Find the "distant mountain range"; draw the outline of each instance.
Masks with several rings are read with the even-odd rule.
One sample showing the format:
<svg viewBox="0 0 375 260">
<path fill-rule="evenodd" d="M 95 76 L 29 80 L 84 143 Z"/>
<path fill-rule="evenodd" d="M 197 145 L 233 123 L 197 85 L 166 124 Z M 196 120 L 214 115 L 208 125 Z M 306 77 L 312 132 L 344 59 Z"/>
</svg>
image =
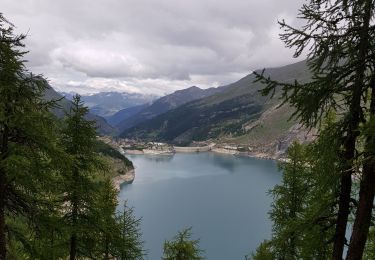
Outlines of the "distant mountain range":
<svg viewBox="0 0 375 260">
<path fill-rule="evenodd" d="M 80 95 L 85 104 L 89 108 L 91 112 L 97 115 L 107 118 L 111 116 L 120 110 L 149 103 L 150 103 L 159 97 L 155 95 L 146 94 L 119 92 L 102 92 L 88 95 Z M 75 93 L 69 92 L 71 93 L 64 92 L 60 92 L 64 97 L 71 100 Z"/>
<path fill-rule="evenodd" d="M 118 127 L 125 130 L 121 132 L 120 137 L 135 138 L 147 140 L 163 141 L 185 145 L 195 141 L 211 139 L 240 144 L 249 144 L 253 146 L 268 147 L 267 149 L 284 146 L 283 142 L 288 142 L 301 133 L 303 129 L 299 129 L 295 121 L 288 120 L 293 111 L 289 106 L 278 107 L 280 93 L 276 91 L 274 99 L 261 96 L 259 92 L 264 86 L 260 82 L 254 83 L 255 75 L 250 74 L 236 82 L 226 86 L 213 90 L 200 98 L 193 99 L 168 110 L 158 110 L 151 106 L 148 107 L 146 112 L 136 114 L 121 123 L 129 125 Z M 266 69 L 266 74 L 275 80 L 282 82 L 292 82 L 296 80 L 303 82 L 311 79 L 305 61 L 277 68 Z M 140 118 L 141 122 L 134 119 Z M 166 96 L 164 100 L 170 100 Z M 149 114 L 153 115 L 147 118 Z"/>
<path fill-rule="evenodd" d="M 148 105 L 143 107 L 137 107 L 131 111 L 135 112 L 137 108 L 140 110 L 132 114 L 128 109 L 120 111 L 113 116 L 119 118 L 119 119 L 116 119 L 117 124 L 115 125 L 120 132 L 137 125 L 143 122 L 151 119 L 168 111 L 176 108 L 188 102 L 210 96 L 216 93 L 218 93 L 224 90 L 224 88 L 217 88 L 201 89 L 195 86 L 189 88 L 177 91 L 173 93 L 160 98 Z M 119 114 L 125 114 L 121 121 L 119 115 Z M 113 122 L 112 118 L 108 119 Z"/>
<path fill-rule="evenodd" d="M 47 88 L 44 94 L 45 101 L 46 100 L 58 100 L 57 104 L 58 104 L 59 107 L 53 109 L 52 111 L 56 116 L 62 118 L 65 114 L 65 112 L 69 112 L 70 109 L 72 105 L 71 101 L 65 98 L 60 94 L 57 92 L 46 82 L 47 86 Z M 88 120 L 92 120 L 96 122 L 96 125 L 98 133 L 104 135 L 113 135 L 117 133 L 115 128 L 109 125 L 103 117 L 94 114 L 90 112 L 91 113 L 88 113 L 86 117 Z"/>
<path fill-rule="evenodd" d="M 149 106 L 149 104 L 142 104 L 144 105 L 140 105 L 123 109 L 117 112 L 113 115 L 112 116 L 108 116 L 106 119 L 108 123 L 115 127 L 122 122 L 133 116 Z"/>
<path fill-rule="evenodd" d="M 183 145 L 187 145 L 194 141 L 212 140 L 219 143 L 228 143 L 256 147 L 257 151 L 263 151 L 269 153 L 286 149 L 292 140 L 307 138 L 308 133 L 292 120 L 288 120 L 294 110 L 287 105 L 280 107 L 280 91 L 276 91 L 274 98 L 264 97 L 258 92 L 265 86 L 258 82 L 254 84 L 255 74 L 250 74 L 231 84 L 217 88 L 201 89 L 195 86 L 175 92 L 160 98 L 151 95 L 129 94 L 125 93 L 107 92 L 84 96 L 83 99 L 90 108 L 89 118 L 96 121 L 100 134 L 111 135 L 116 135 L 127 138 L 136 138 L 144 140 L 160 141 Z M 310 74 L 304 61 L 282 67 L 266 69 L 266 74 L 275 80 L 282 82 L 292 82 L 296 80 L 304 82 L 310 79 Z M 62 96 L 49 87 L 46 93 L 46 98 L 61 98 Z M 64 97 L 60 102 L 65 109 L 69 108 L 71 102 Z M 64 113 L 61 109 L 53 112 L 57 114 Z M 67 98 L 71 98 L 71 94 L 64 93 Z M 100 116 L 105 114 L 105 118 Z"/>
</svg>

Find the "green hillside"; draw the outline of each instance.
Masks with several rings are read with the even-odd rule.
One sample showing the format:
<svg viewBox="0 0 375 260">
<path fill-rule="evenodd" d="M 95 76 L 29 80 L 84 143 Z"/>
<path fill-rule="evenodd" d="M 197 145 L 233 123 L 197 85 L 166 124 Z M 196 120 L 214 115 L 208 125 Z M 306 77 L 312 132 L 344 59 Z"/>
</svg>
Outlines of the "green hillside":
<svg viewBox="0 0 375 260">
<path fill-rule="evenodd" d="M 142 123 L 143 122 L 151 119 L 168 111 L 176 108 L 182 105 L 192 101 L 207 97 L 224 90 L 224 88 L 217 88 L 201 89 L 195 86 L 193 86 L 186 89 L 176 91 L 168 95 L 162 97 L 158 99 L 154 102 L 148 105 L 142 109 L 138 112 L 128 117 L 124 116 L 122 120 L 116 119 L 120 122 L 116 124 L 117 129 L 119 129 L 119 134 L 125 130 Z"/>
<path fill-rule="evenodd" d="M 123 137 L 163 141 L 179 144 L 188 144 L 193 141 L 198 141 L 210 139 L 216 139 L 221 141 L 245 144 L 263 143 L 280 138 L 294 125 L 294 122 L 288 120 L 291 114 L 291 109 L 287 106 L 280 108 L 276 107 L 279 102 L 278 97 L 280 93 L 276 93 L 273 99 L 261 96 L 259 92 L 264 86 L 259 82 L 254 83 L 255 77 L 253 73 L 226 87 L 223 91 L 212 95 L 186 104 L 176 108 L 124 131 L 121 135 Z M 305 62 L 303 61 L 297 63 L 277 68 L 271 68 L 266 70 L 266 74 L 271 76 L 274 79 L 283 82 L 292 82 L 296 79 L 300 81 L 305 81 L 310 78 Z"/>
</svg>

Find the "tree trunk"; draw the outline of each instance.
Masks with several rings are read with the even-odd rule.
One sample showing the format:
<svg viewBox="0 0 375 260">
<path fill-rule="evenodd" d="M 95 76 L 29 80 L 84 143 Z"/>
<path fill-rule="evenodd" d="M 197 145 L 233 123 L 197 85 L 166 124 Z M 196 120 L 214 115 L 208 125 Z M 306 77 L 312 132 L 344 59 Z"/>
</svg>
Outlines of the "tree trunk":
<svg viewBox="0 0 375 260">
<path fill-rule="evenodd" d="M 74 190 L 71 204 L 72 202 L 72 228 L 73 230 L 71 235 L 70 244 L 70 260 L 74 260 L 76 259 L 77 251 L 77 235 L 76 230 L 77 226 L 78 210 L 77 196 L 76 195 Z M 76 172 L 74 172 L 74 177 L 76 174 Z"/>
<path fill-rule="evenodd" d="M 107 236 L 106 235 L 105 244 L 105 260 L 109 260 L 109 240 Z"/>
<path fill-rule="evenodd" d="M 6 224 L 5 220 L 6 200 L 6 184 L 7 186 L 6 175 L 5 171 L 1 165 L 0 166 L 0 260 L 4 260 L 6 257 Z M 3 129 L 3 133 L 1 137 L 1 141 L 0 154 L 0 159 L 1 161 L 5 160 L 6 157 L 8 152 L 8 141 L 9 129 L 7 125 L 8 124 L 4 124 Z"/>
<path fill-rule="evenodd" d="M 347 227 L 348 217 L 350 213 L 350 203 L 352 182 L 353 166 L 353 162 L 355 158 L 356 143 L 358 135 L 358 128 L 360 120 L 361 103 L 362 85 L 364 73 L 364 69 L 359 68 L 357 73 L 358 77 L 356 83 L 353 87 L 353 95 L 350 106 L 349 116 L 347 130 L 347 136 L 344 145 L 344 165 L 341 173 L 340 186 L 339 204 L 334 241 L 332 259 L 335 260 L 343 260 L 343 255 L 344 247 L 346 239 L 345 235 Z"/>
<path fill-rule="evenodd" d="M 353 91 L 353 96 L 350 107 L 350 112 L 346 139 L 344 145 L 344 154 L 345 164 L 342 169 L 340 181 L 339 207 L 337 217 L 333 248 L 332 259 L 335 260 L 343 260 L 343 255 L 344 247 L 346 240 L 346 233 L 348 218 L 350 211 L 350 203 L 352 182 L 353 166 L 353 161 L 355 158 L 355 152 L 356 142 L 358 135 L 358 127 L 360 120 L 361 97 L 362 89 L 361 79 L 358 79 Z"/>
<path fill-rule="evenodd" d="M 359 196 L 359 202 L 350 243 L 347 258 L 348 260 L 361 259 L 362 257 L 368 234 L 371 221 L 375 191 L 375 155 L 373 150 L 375 146 L 375 136 L 367 136 L 365 151 L 365 160 L 363 166 L 362 180 L 361 181 Z M 370 84 L 372 89 L 370 111 L 370 120 L 375 120 L 375 74 Z"/>
<path fill-rule="evenodd" d="M 74 232 L 71 236 L 70 243 L 70 260 L 74 260 L 76 259 L 77 249 L 77 238 L 75 233 Z"/>
<path fill-rule="evenodd" d="M 354 23 L 361 23 L 359 25 L 361 29 L 359 37 L 358 55 L 356 57 L 361 64 L 357 70 L 357 77 L 353 89 L 353 95 L 350 107 L 350 114 L 347 138 L 345 145 L 345 158 L 348 164 L 341 178 L 341 187 L 339 203 L 339 209 L 335 235 L 335 238 L 333 250 L 333 260 L 342 260 L 348 216 L 350 212 L 350 203 L 351 183 L 352 185 L 351 177 L 353 172 L 352 165 L 353 160 L 355 157 L 355 152 L 356 140 L 358 136 L 358 127 L 361 116 L 361 97 L 363 88 L 365 72 L 367 68 L 365 63 L 363 62 L 366 58 L 369 46 L 369 28 L 372 12 L 372 0 L 367 0 L 364 2 L 359 2 L 360 7 L 364 11 L 363 20 L 358 22 L 356 17 L 352 19 L 355 19 Z"/>
<path fill-rule="evenodd" d="M 0 260 L 4 260 L 6 256 L 6 236 L 5 217 L 5 179 L 4 172 L 3 172 L 0 167 Z"/>
<path fill-rule="evenodd" d="M 337 260 L 342 260 L 344 246 L 346 238 L 345 237 L 346 230 L 350 206 L 350 197 L 352 181 L 351 180 L 351 171 L 343 174 L 341 178 L 341 186 L 339 202 L 339 208 L 336 226 L 334 244 L 333 251 L 333 255 L 332 259 Z"/>
<path fill-rule="evenodd" d="M 358 260 L 362 259 L 362 257 L 371 221 L 371 217 L 372 213 L 375 190 L 375 164 L 374 159 L 369 159 L 372 161 L 366 163 L 363 168 L 363 177 L 360 188 L 360 196 L 359 203 L 354 224 L 348 253 L 347 260 Z"/>
</svg>

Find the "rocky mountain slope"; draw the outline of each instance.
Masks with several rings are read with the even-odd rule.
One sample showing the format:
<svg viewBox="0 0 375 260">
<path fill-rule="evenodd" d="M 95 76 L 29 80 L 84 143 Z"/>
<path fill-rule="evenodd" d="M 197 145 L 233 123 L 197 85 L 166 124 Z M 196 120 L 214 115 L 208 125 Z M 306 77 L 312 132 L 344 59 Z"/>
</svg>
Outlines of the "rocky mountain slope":
<svg viewBox="0 0 375 260">
<path fill-rule="evenodd" d="M 153 118 L 170 110 L 178 107 L 182 105 L 191 101 L 210 96 L 214 94 L 219 93 L 225 89 L 223 88 L 217 88 L 201 89 L 195 86 L 189 88 L 177 91 L 173 93 L 160 98 L 155 101 L 141 110 L 137 113 L 132 116 L 123 118 L 116 126 L 119 130 L 121 132 L 126 129 L 130 128 L 142 122 Z"/>
<path fill-rule="evenodd" d="M 283 141 L 288 142 L 302 135 L 306 140 L 309 133 L 297 126 L 296 122 L 288 120 L 293 110 L 288 106 L 278 107 L 280 93 L 276 91 L 274 99 L 261 96 L 259 92 L 264 86 L 259 82 L 254 83 L 255 75 L 251 74 L 225 87 L 223 91 L 214 94 L 185 104 L 134 126 L 122 132 L 121 137 L 136 138 L 147 140 L 154 140 L 186 145 L 194 141 L 200 141 L 210 139 L 224 143 L 245 144 L 258 149 L 263 148 L 268 151 L 273 150 L 284 149 Z M 277 68 L 266 69 L 266 75 L 279 82 L 307 81 L 310 76 L 304 61 Z"/>
</svg>

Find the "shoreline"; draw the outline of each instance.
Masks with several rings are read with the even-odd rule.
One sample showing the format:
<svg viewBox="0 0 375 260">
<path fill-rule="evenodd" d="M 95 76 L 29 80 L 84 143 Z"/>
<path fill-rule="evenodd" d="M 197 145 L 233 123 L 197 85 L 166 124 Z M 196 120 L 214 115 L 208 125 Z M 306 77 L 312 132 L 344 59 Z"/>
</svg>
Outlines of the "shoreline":
<svg viewBox="0 0 375 260">
<path fill-rule="evenodd" d="M 133 169 L 128 171 L 124 174 L 118 175 L 116 177 L 112 178 L 112 183 L 114 187 L 118 192 L 121 190 L 121 186 L 124 184 L 130 184 L 134 181 L 135 177 L 135 169 Z"/>
<path fill-rule="evenodd" d="M 133 150 L 125 150 L 125 154 L 136 155 L 172 155 L 176 153 L 193 153 L 210 152 L 218 154 L 225 154 L 235 156 L 240 156 L 254 158 L 271 160 L 280 161 L 285 161 L 285 159 L 284 158 L 269 154 L 270 153 L 258 152 L 243 152 L 235 150 L 223 148 L 218 148 L 210 147 L 210 149 L 207 149 L 207 147 L 176 147 L 179 149 L 175 149 L 173 153 L 170 152 L 156 151 L 152 153 L 145 152 L 137 150 L 136 149 L 137 153 Z M 204 149 L 199 149 L 202 148 Z"/>
</svg>

